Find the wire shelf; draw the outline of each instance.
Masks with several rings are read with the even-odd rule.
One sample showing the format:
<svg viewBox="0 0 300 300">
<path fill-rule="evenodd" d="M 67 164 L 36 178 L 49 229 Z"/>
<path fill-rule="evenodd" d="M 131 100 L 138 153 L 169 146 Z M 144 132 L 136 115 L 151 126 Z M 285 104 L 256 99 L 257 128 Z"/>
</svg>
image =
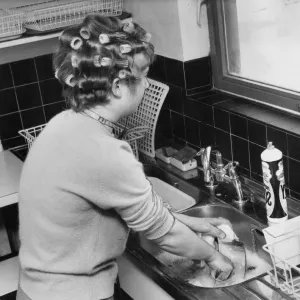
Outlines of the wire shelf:
<svg viewBox="0 0 300 300">
<path fill-rule="evenodd" d="M 15 36 L 20 35 L 24 32 L 24 29 L 22 24 L 23 20 L 23 13 L 21 12 L 16 11 L 12 9 L 0 9 L 0 38 L 3 39 L 7 37 Z"/>
<path fill-rule="evenodd" d="M 274 242 L 264 245 L 263 249 L 270 254 L 272 260 L 273 266 L 273 270 L 268 272 L 275 286 L 280 289 L 291 297 L 300 300 L 300 234 L 300 229 L 289 234 L 287 234 L 281 238 L 277 238 Z"/>
<path fill-rule="evenodd" d="M 114 132 L 116 136 L 119 136 L 123 131 L 125 132 L 124 137 L 123 139 L 129 143 L 136 158 L 139 159 L 139 156 L 137 142 L 138 140 L 143 138 L 148 128 L 141 126 L 133 128 L 126 130 L 124 126 L 123 126 L 119 124 L 118 125 L 114 127 Z M 18 131 L 20 135 L 25 138 L 26 141 L 29 149 L 31 148 L 33 144 L 36 139 L 46 126 L 48 124 L 44 124 L 37 126 Z"/>
<path fill-rule="evenodd" d="M 145 92 L 142 100 L 136 112 L 132 115 L 126 118 L 121 119 L 118 123 L 124 126 L 127 124 L 129 128 L 133 127 L 142 126 L 148 127 L 149 130 L 146 132 L 144 138 L 138 140 L 137 143 L 139 151 L 151 157 L 155 158 L 155 132 L 158 119 L 160 111 L 170 87 L 167 86 L 167 85 L 152 79 L 148 78 L 149 88 Z"/>
<path fill-rule="evenodd" d="M 123 0 L 92 0 L 88 1 L 78 0 L 63 1 L 59 0 L 51 0 L 49 1 L 45 1 L 18 7 L 17 10 L 24 12 L 24 27 L 31 30 L 43 32 L 61 28 L 80 23 L 86 16 L 92 13 L 97 13 L 103 16 L 118 16 L 122 14 L 123 8 Z"/>
</svg>

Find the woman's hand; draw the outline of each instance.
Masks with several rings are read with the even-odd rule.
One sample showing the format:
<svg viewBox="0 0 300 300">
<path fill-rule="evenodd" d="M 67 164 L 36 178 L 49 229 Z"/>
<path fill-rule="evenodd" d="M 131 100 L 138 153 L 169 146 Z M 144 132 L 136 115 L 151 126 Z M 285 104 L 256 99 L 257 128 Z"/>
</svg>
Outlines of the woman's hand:
<svg viewBox="0 0 300 300">
<path fill-rule="evenodd" d="M 223 224 L 229 225 L 231 227 L 233 226 L 232 225 L 229 220 L 228 220 L 224 218 L 203 218 L 191 217 L 183 214 L 173 213 L 173 214 L 179 221 L 183 223 L 187 226 L 193 231 L 197 233 L 206 234 L 204 235 L 209 235 L 223 239 L 226 237 L 226 234 L 220 229 L 216 227 Z"/>
<path fill-rule="evenodd" d="M 216 250 L 210 259 L 206 260 L 207 265 L 211 268 L 213 274 L 212 275 L 215 279 L 219 281 L 223 281 L 229 279 L 233 274 L 233 265 L 231 261 L 228 258 L 217 251 Z"/>
</svg>

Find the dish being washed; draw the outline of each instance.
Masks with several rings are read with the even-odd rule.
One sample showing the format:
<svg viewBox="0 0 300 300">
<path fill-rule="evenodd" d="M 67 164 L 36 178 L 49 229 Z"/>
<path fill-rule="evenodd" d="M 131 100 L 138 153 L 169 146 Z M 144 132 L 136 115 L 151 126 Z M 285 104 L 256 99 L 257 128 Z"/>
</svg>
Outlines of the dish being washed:
<svg viewBox="0 0 300 300">
<path fill-rule="evenodd" d="M 266 272 L 272 268 L 269 263 L 262 259 L 254 252 L 246 248 L 244 244 L 238 240 L 231 228 L 230 230 L 226 230 L 227 237 L 232 237 L 221 240 L 208 236 L 202 236 L 203 239 L 214 247 L 222 254 L 230 259 L 233 265 L 233 272 L 229 279 L 225 281 L 219 281 L 215 279 L 215 275 L 204 261 L 197 263 L 188 259 L 160 250 L 154 254 L 155 258 L 172 270 L 178 278 L 189 284 L 200 287 L 211 288 L 220 287 L 226 287 L 238 284 L 253 278 Z"/>
</svg>

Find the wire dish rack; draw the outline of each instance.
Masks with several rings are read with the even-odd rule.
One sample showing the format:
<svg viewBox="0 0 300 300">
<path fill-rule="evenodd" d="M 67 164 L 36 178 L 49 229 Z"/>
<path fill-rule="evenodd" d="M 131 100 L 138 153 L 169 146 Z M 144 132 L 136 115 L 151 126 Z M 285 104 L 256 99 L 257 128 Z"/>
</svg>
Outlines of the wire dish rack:
<svg viewBox="0 0 300 300">
<path fill-rule="evenodd" d="M 91 1 L 75 0 L 64 1 L 58 0 L 52 0 L 50 1 L 45 1 L 17 7 L 16 10 L 24 12 L 24 27 L 32 31 L 45 32 L 66 27 L 72 25 L 80 23 L 88 14 L 97 13 L 103 16 L 118 16 L 122 14 L 123 8 L 123 0 L 89 0 Z"/>
<path fill-rule="evenodd" d="M 149 87 L 145 92 L 141 102 L 134 114 L 126 118 L 121 119 L 116 125 L 114 129 L 115 136 L 119 136 L 123 132 L 123 139 L 127 141 L 130 145 L 136 158 L 139 159 L 139 151 L 153 158 L 155 157 L 155 131 L 160 111 L 167 94 L 169 90 L 168 86 L 155 80 L 148 78 Z M 33 127 L 19 131 L 19 134 L 24 137 L 28 144 L 29 148 L 47 124 L 44 124 L 39 126 Z"/>
<path fill-rule="evenodd" d="M 123 139 L 129 143 L 136 158 L 139 159 L 139 156 L 137 142 L 138 140 L 143 138 L 146 131 L 148 131 L 148 128 L 144 126 L 140 126 L 126 130 L 126 129 L 123 125 L 117 124 L 114 128 L 114 133 L 117 137 L 123 134 Z M 29 149 L 31 148 L 33 144 L 36 139 L 46 126 L 48 124 L 44 124 L 37 126 L 18 131 L 20 135 L 25 138 L 26 141 Z"/>
<path fill-rule="evenodd" d="M 23 27 L 23 13 L 21 12 L 16 11 L 12 9 L 0 9 L 0 41 L 2 41 L 10 39 L 17 38 L 25 32 L 24 28 Z"/>
<path fill-rule="evenodd" d="M 156 127 L 159 115 L 161 109 L 169 89 L 167 85 L 152 79 L 148 78 L 149 88 L 145 92 L 142 100 L 136 112 L 132 115 L 126 118 L 121 119 L 118 123 L 124 126 L 127 124 L 128 128 L 133 128 L 137 126 L 144 126 L 149 128 L 145 135 L 142 139 L 137 140 L 137 143 L 139 151 L 151 157 L 155 158 L 155 135 Z"/>
<path fill-rule="evenodd" d="M 268 272 L 272 280 L 274 285 L 282 291 L 291 297 L 295 299 L 300 299 L 300 229 L 295 231 L 280 238 L 277 238 L 274 242 L 264 245 L 263 249 L 270 254 L 272 260 L 273 266 L 273 271 Z"/>
</svg>

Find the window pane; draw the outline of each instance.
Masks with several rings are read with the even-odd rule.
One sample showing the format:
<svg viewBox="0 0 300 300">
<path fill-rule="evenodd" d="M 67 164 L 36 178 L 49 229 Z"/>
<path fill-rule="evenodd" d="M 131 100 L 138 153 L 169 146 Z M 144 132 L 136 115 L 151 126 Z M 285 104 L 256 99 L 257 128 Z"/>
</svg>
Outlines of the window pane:
<svg viewBox="0 0 300 300">
<path fill-rule="evenodd" d="M 225 25 L 224 23 L 227 49 L 227 61 L 229 74 L 245 78 L 254 81 L 298 92 L 300 92 L 300 0 L 223 0 L 224 15 Z"/>
</svg>

